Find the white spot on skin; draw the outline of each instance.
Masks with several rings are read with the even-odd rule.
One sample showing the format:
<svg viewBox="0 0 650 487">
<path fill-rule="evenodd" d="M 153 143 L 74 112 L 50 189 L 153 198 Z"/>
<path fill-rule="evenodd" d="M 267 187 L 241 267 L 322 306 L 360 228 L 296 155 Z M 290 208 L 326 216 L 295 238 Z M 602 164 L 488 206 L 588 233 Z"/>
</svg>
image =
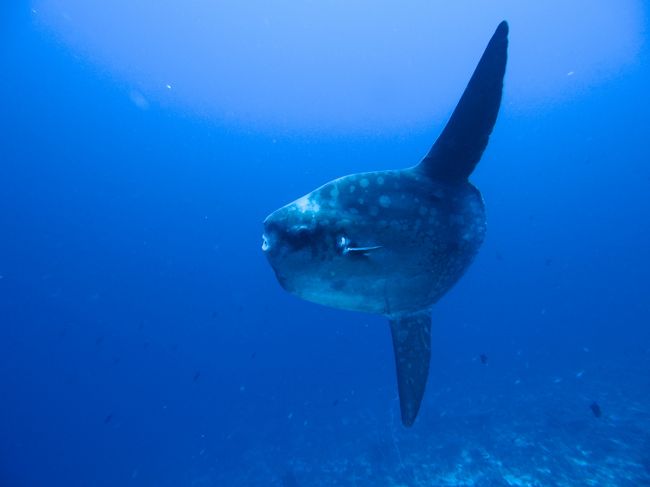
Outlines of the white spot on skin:
<svg viewBox="0 0 650 487">
<path fill-rule="evenodd" d="M 380 175 L 377 179 L 377 183 L 380 185 L 383 185 L 384 183 L 384 178 L 381 176 Z"/>
<path fill-rule="evenodd" d="M 359 183 L 362 188 L 367 188 L 369 184 L 369 183 L 368 179 L 364 178 L 362 179 L 361 179 Z"/>
<path fill-rule="evenodd" d="M 330 197 L 334 200 L 336 200 L 337 199 L 339 195 L 339 191 L 337 187 L 335 187 L 331 189 L 330 193 Z"/>
<path fill-rule="evenodd" d="M 295 202 L 296 206 L 302 213 L 306 212 L 310 202 L 308 198 L 306 197 L 302 197 Z"/>
<path fill-rule="evenodd" d="M 390 198 L 386 195 L 382 195 L 379 199 L 379 203 L 383 208 L 387 208 L 390 206 L 391 202 Z"/>
<path fill-rule="evenodd" d="M 349 189 L 349 192 L 352 193 L 356 190 L 356 187 L 353 185 L 351 185 Z"/>
<path fill-rule="evenodd" d="M 297 200 L 296 200 L 295 204 L 298 209 L 301 213 L 305 213 L 309 211 L 316 213 L 320 211 L 320 205 L 317 203 L 311 200 L 306 196 L 304 196 Z"/>
</svg>

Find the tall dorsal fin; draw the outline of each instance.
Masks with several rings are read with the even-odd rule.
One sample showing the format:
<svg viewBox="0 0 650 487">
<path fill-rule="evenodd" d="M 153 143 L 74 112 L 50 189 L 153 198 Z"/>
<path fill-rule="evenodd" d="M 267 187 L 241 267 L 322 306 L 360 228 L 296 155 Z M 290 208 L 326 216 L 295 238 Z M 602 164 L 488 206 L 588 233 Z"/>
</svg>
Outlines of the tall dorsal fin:
<svg viewBox="0 0 650 487">
<path fill-rule="evenodd" d="M 457 182 L 466 180 L 474 169 L 487 145 L 489 137 L 496 120 L 502 96 L 503 80 L 507 57 L 508 35 L 508 24 L 504 20 L 498 26 L 483 54 L 462 96 L 445 128 L 417 169 L 431 177 L 442 181 Z"/>
</svg>

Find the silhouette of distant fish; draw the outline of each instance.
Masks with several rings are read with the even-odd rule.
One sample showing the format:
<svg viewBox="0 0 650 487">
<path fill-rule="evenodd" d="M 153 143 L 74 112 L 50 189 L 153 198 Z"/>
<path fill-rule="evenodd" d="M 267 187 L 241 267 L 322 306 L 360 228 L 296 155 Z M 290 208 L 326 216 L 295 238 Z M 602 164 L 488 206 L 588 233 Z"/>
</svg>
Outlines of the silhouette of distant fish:
<svg viewBox="0 0 650 487">
<path fill-rule="evenodd" d="M 486 354 L 482 353 L 479 358 L 480 358 L 481 363 L 485 365 L 488 363 L 488 358 Z"/>
<path fill-rule="evenodd" d="M 193 377 L 193 382 L 197 382 L 197 381 L 200 377 L 201 376 L 201 372 L 200 371 L 196 371 Z"/>
<path fill-rule="evenodd" d="M 107 424 L 111 422 L 113 417 L 113 414 L 111 413 L 107 415 L 104 420 L 104 424 Z"/>
<path fill-rule="evenodd" d="M 602 415 L 602 411 L 598 403 L 594 401 L 590 406 L 590 408 L 593 414 L 596 418 L 600 418 Z"/>
</svg>

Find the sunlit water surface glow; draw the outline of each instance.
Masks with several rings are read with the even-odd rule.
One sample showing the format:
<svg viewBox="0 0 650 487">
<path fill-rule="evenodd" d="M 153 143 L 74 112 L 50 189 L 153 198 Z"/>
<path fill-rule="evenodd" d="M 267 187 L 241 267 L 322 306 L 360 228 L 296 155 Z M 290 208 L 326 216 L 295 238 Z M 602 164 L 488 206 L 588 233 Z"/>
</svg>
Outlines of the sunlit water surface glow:
<svg viewBox="0 0 650 487">
<path fill-rule="evenodd" d="M 444 2 L 356 2 L 226 1 L 158 2 L 124 0 L 93 2 L 78 0 L 37 0 L 32 4 L 37 18 L 71 48 L 132 86 L 134 102 L 145 109 L 149 101 L 173 105 L 238 124 L 303 131 L 314 130 L 368 132 L 380 130 L 407 131 L 440 123 L 453 107 L 494 27 L 504 18 L 511 22 L 511 43 L 505 104 L 533 110 L 550 102 L 559 102 L 614 76 L 634 61 L 642 41 L 642 17 L 640 1 L 577 1 L 521 2 L 513 0 Z"/>
</svg>

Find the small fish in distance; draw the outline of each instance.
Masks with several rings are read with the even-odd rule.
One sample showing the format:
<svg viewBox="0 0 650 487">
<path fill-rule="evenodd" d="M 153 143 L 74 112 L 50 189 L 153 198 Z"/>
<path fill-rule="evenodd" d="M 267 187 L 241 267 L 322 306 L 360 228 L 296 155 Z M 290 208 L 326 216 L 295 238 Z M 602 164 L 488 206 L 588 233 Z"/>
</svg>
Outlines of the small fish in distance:
<svg viewBox="0 0 650 487">
<path fill-rule="evenodd" d="M 602 411 L 598 403 L 594 401 L 590 406 L 590 408 L 593 414 L 596 418 L 600 418 L 602 415 Z"/>
</svg>

